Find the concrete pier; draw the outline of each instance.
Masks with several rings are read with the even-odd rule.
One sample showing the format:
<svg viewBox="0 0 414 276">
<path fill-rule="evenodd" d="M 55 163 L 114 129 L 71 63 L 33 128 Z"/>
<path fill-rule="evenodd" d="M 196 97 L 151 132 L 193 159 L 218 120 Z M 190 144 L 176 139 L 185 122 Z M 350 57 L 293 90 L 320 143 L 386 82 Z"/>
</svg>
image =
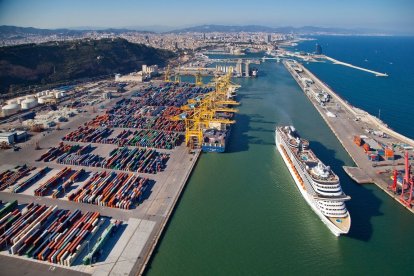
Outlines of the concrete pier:
<svg viewBox="0 0 414 276">
<path fill-rule="evenodd" d="M 291 61 L 284 61 L 284 65 L 305 93 L 311 102 L 331 129 L 355 163 L 357 167 L 345 167 L 344 170 L 354 181 L 360 184 L 364 184 L 373 183 L 393 198 L 405 208 L 414 214 L 414 209 L 402 203 L 399 195 L 388 189 L 388 187 L 391 183 L 390 177 L 393 169 L 403 170 L 403 160 L 396 160 L 392 162 L 383 161 L 379 162 L 375 162 L 369 161 L 362 147 L 357 146 L 353 141 L 354 136 L 363 134 L 384 144 L 407 144 L 412 145 L 411 139 L 400 134 L 394 135 L 394 132 L 390 130 L 382 124 L 382 128 L 367 112 L 351 106 L 342 99 L 330 88 L 321 81 L 301 64 Z M 320 91 L 323 90 L 331 96 L 331 100 L 324 105 L 321 105 L 310 91 Z M 373 129 L 383 130 L 390 138 L 380 138 L 366 131 Z M 396 156 L 403 157 L 404 150 L 401 148 L 396 148 Z M 303 79 L 310 79 L 313 83 L 304 82 Z M 336 116 L 328 116 L 329 113 Z"/>
<path fill-rule="evenodd" d="M 323 57 L 328 60 L 334 63 L 335 64 L 337 64 L 349 67 L 360 70 L 370 73 L 374 74 L 375 76 L 382 77 L 387 77 L 388 75 L 388 74 L 375 71 L 364 68 L 340 61 L 337 60 L 328 56 L 324 55 Z"/>
<path fill-rule="evenodd" d="M 365 171 L 364 171 L 358 167 L 355 167 L 343 166 L 344 171 L 356 182 L 359 184 L 369 184 L 373 183 L 374 180 L 367 175 Z"/>
</svg>

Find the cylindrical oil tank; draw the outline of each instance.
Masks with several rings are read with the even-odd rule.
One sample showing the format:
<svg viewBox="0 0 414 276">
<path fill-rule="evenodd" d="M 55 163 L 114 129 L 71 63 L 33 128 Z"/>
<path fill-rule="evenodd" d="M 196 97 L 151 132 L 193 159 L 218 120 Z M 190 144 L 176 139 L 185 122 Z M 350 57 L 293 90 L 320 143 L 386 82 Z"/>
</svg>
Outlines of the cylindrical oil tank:
<svg viewBox="0 0 414 276">
<path fill-rule="evenodd" d="M 47 96 L 42 96 L 38 98 L 38 102 L 39 104 L 43 104 L 47 101 L 49 97 Z"/>
<path fill-rule="evenodd" d="M 9 104 L 5 106 L 3 106 L 3 112 L 4 116 L 7 116 L 12 115 L 16 113 L 20 110 L 20 105 L 16 104 Z"/>
<path fill-rule="evenodd" d="M 24 109 L 29 109 L 34 107 L 38 105 L 38 104 L 37 100 L 33 98 L 34 99 L 27 99 L 21 102 L 21 108 Z"/>
<path fill-rule="evenodd" d="M 64 97 L 64 93 L 59 91 L 60 92 L 56 92 L 55 94 L 55 98 L 58 99 L 63 98 Z"/>
<path fill-rule="evenodd" d="M 11 104 L 17 104 L 17 99 L 11 99 L 6 102 L 8 105 Z"/>
<path fill-rule="evenodd" d="M 21 97 L 17 98 L 17 103 L 20 104 L 21 104 L 22 101 L 25 100 L 25 97 Z"/>
</svg>

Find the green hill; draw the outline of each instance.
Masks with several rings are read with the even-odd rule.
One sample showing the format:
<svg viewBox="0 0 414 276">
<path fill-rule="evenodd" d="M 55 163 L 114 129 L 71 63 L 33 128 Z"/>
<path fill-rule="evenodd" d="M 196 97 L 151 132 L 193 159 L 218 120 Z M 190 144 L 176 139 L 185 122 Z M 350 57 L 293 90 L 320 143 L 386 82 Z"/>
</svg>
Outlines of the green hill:
<svg viewBox="0 0 414 276">
<path fill-rule="evenodd" d="M 26 88 L 30 85 L 49 85 L 58 84 L 78 79 L 101 76 L 116 73 L 125 73 L 141 69 L 142 64 L 152 65 L 153 64 L 165 65 L 168 59 L 174 57 L 174 53 L 169 51 L 152 48 L 144 45 L 131 43 L 123 39 L 103 39 L 99 40 L 83 40 L 63 42 L 52 42 L 40 44 L 29 44 L 0 48 L 0 93 L 14 92 Z"/>
</svg>

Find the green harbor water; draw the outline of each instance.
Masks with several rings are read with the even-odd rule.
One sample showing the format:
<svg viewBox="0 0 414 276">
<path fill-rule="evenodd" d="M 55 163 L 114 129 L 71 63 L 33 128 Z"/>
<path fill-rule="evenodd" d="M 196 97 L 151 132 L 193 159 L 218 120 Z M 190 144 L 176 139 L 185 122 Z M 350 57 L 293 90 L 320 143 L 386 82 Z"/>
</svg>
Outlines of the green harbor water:
<svg viewBox="0 0 414 276">
<path fill-rule="evenodd" d="M 288 274 L 325 275 L 371 275 L 380 273 L 384 275 L 409 274 L 413 273 L 412 249 L 414 245 L 414 216 L 403 208 L 374 185 L 360 186 L 353 182 L 343 171 L 342 166 L 354 164 L 331 131 L 281 63 L 266 62 L 259 65 L 260 75 L 259 79 L 235 79 L 243 86 L 238 91 L 239 112 L 236 116 L 237 124 L 233 126 L 227 154 L 203 154 L 194 170 L 147 271 L 147 275 L 282 275 Z M 300 194 L 274 145 L 274 127 L 279 124 L 293 124 L 302 136 L 310 140 L 312 149 L 325 164 L 330 165 L 340 178 L 343 190 L 353 199 L 346 203 L 352 219 L 351 231 L 348 236 L 335 237 L 312 211 Z"/>
</svg>

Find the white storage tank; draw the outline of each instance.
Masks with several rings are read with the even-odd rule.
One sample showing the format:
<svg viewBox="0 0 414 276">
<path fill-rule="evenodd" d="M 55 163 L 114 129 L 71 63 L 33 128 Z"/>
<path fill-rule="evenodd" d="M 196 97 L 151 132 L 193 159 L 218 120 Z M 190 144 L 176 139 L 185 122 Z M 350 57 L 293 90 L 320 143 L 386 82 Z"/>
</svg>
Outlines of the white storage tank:
<svg viewBox="0 0 414 276">
<path fill-rule="evenodd" d="M 43 96 L 38 98 L 38 102 L 39 104 L 43 104 L 49 100 L 50 100 L 51 97 L 49 96 Z"/>
<path fill-rule="evenodd" d="M 22 101 L 25 100 L 25 97 L 20 97 L 18 98 L 17 99 L 17 104 L 21 104 Z"/>
<path fill-rule="evenodd" d="M 45 102 L 45 98 L 46 100 L 45 96 L 42 96 L 38 98 L 38 103 L 40 104 L 44 104 Z"/>
<path fill-rule="evenodd" d="M 8 116 L 12 115 L 16 113 L 20 110 L 20 105 L 19 105 L 15 103 L 16 104 L 9 104 L 5 106 L 3 106 L 3 112 L 4 116 Z"/>
<path fill-rule="evenodd" d="M 64 92 L 56 92 L 55 94 L 55 98 L 58 99 L 65 97 L 64 96 Z"/>
<path fill-rule="evenodd" d="M 34 107 L 38 105 L 38 104 L 37 100 L 33 98 L 32 99 L 28 98 L 30 99 L 26 99 L 21 102 L 21 108 L 24 109 L 29 109 Z"/>
<path fill-rule="evenodd" d="M 17 104 L 17 99 L 11 99 L 6 102 L 8 105 L 11 104 Z"/>
</svg>

